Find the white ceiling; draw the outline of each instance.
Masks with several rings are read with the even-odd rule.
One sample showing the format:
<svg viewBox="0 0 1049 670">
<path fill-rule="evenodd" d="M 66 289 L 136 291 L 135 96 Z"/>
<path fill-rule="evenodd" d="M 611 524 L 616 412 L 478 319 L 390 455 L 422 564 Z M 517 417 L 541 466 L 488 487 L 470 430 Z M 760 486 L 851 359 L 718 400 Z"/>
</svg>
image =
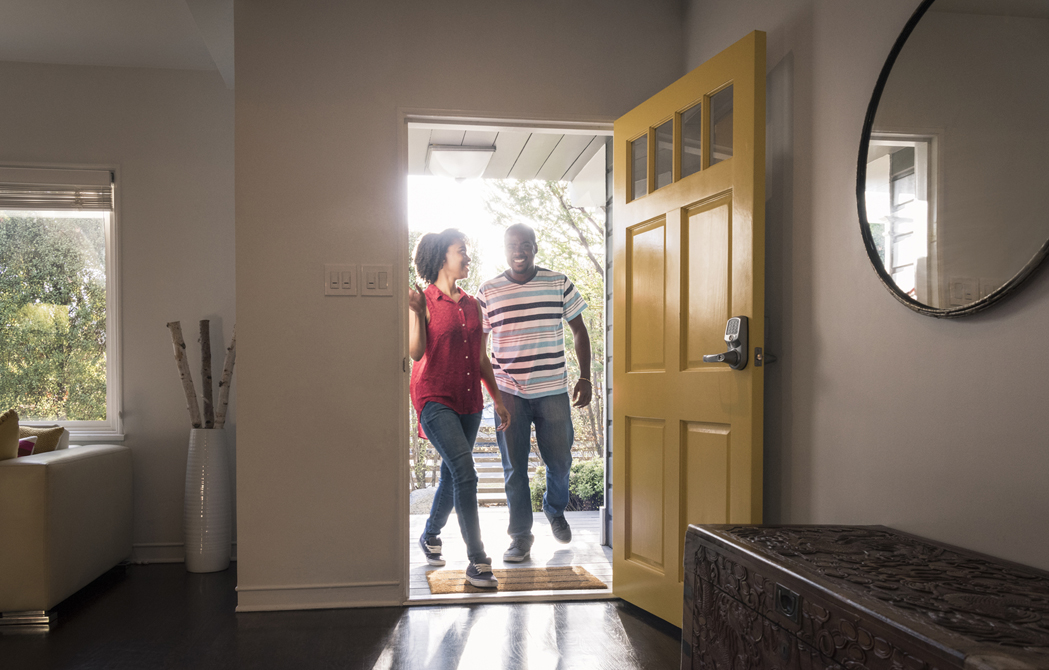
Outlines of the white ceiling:
<svg viewBox="0 0 1049 670">
<path fill-rule="evenodd" d="M 496 148 L 495 152 L 482 177 L 488 179 L 505 179 L 571 181 L 605 143 L 605 136 L 551 131 L 464 129 L 448 129 L 409 125 L 408 138 L 409 152 L 408 175 L 427 175 L 426 163 L 427 149 L 429 145 L 460 145 Z"/>
<path fill-rule="evenodd" d="M 1 0 L 0 5 L 0 60 L 38 63 L 203 70 L 218 70 L 229 88 L 233 89 L 233 0 Z"/>
</svg>

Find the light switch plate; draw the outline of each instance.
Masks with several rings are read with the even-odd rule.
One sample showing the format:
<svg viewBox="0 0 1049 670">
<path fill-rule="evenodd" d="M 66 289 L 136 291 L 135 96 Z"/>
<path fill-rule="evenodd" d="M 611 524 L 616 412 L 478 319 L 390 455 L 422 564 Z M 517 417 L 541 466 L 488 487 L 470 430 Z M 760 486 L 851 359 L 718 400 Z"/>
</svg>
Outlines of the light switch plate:
<svg viewBox="0 0 1049 670">
<path fill-rule="evenodd" d="M 393 296 L 393 291 L 394 279 L 391 265 L 361 265 L 361 296 Z"/>
<path fill-rule="evenodd" d="M 324 294 L 335 296 L 357 296 L 359 292 L 358 287 L 358 270 L 356 264 L 324 264 Z"/>
</svg>

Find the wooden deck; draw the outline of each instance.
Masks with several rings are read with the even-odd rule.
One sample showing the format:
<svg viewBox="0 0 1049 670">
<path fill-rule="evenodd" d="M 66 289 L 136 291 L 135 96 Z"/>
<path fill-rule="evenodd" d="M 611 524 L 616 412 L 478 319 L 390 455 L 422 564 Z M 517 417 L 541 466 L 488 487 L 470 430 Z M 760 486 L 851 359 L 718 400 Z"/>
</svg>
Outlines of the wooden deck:
<svg viewBox="0 0 1049 670">
<path fill-rule="evenodd" d="M 429 566 L 417 544 L 423 530 L 427 515 L 410 515 L 410 605 L 433 604 L 437 602 L 510 602 L 612 599 L 612 548 L 600 544 L 600 526 L 599 511 L 567 512 L 566 517 L 572 529 L 573 539 L 569 545 L 558 544 L 552 537 L 548 521 L 543 513 L 535 513 L 533 531 L 535 541 L 531 549 L 530 560 L 520 563 L 504 563 L 501 556 L 511 543 L 506 531 L 509 511 L 504 507 L 479 508 L 482 537 L 487 552 L 493 561 L 493 568 L 535 567 L 575 565 L 583 567 L 608 586 L 608 590 L 579 590 L 481 593 L 437 595 L 431 594 L 426 579 L 426 573 L 431 570 L 444 569 L 465 569 L 469 563 L 454 512 L 442 533 L 443 555 L 448 564 L 443 569 Z"/>
</svg>

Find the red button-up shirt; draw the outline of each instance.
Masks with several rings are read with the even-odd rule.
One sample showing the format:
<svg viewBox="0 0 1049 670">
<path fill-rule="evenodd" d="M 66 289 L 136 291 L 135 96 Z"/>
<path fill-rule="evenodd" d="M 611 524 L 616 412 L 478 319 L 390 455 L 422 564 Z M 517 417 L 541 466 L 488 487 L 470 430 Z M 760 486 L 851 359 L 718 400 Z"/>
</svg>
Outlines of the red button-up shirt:
<svg viewBox="0 0 1049 670">
<path fill-rule="evenodd" d="M 462 292 L 457 303 L 432 284 L 424 291 L 430 318 L 426 326 L 427 340 L 425 353 L 421 359 L 413 364 L 410 386 L 410 393 L 414 408 L 420 416 L 427 401 L 440 402 L 459 414 L 473 414 L 483 409 L 479 356 L 483 335 L 477 299 Z M 420 423 L 420 436 L 424 437 Z"/>
</svg>

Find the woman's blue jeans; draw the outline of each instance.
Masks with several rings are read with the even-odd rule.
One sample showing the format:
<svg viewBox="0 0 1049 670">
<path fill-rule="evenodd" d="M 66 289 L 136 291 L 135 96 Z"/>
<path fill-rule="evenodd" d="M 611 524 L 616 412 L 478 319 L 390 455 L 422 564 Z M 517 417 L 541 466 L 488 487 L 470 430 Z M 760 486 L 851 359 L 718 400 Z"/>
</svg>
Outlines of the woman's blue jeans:
<svg viewBox="0 0 1049 670">
<path fill-rule="evenodd" d="M 420 422 L 426 435 L 442 458 L 440 478 L 425 529 L 427 536 L 438 536 L 445 525 L 454 506 L 462 535 L 466 543 L 469 560 L 473 563 L 491 563 L 482 544 L 478 513 L 477 494 L 478 479 L 473 458 L 473 447 L 481 420 L 481 412 L 462 416 L 443 404 L 431 401 L 426 403 L 420 416 Z"/>
</svg>

